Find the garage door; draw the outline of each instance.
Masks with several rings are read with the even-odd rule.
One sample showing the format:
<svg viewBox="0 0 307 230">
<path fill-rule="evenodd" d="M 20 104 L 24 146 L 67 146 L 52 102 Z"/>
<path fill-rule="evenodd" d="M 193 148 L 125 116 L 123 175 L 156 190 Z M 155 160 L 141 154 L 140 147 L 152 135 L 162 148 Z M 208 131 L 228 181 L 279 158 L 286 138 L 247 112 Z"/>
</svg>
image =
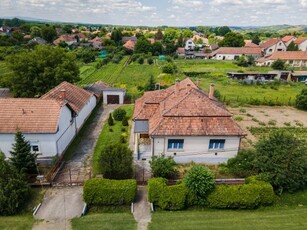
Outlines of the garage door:
<svg viewBox="0 0 307 230">
<path fill-rule="evenodd" d="M 107 104 L 119 104 L 119 95 L 107 95 Z"/>
</svg>

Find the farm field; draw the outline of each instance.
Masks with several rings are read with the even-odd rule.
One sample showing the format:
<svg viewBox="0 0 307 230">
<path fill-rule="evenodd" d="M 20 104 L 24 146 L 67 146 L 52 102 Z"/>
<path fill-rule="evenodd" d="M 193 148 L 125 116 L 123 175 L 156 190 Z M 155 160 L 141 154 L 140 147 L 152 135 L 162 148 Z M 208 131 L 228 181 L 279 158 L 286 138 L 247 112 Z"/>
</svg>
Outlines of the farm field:
<svg viewBox="0 0 307 230">
<path fill-rule="evenodd" d="M 263 207 L 256 210 L 211 210 L 207 209 L 201 210 L 192 210 L 171 212 L 165 211 L 157 211 L 152 214 L 152 221 L 149 225 L 149 230 L 168 229 L 168 230 L 211 229 L 307 229 L 307 221 L 306 217 L 307 213 L 307 190 L 293 194 L 284 194 L 278 198 L 276 204 L 270 207 Z"/>
</svg>

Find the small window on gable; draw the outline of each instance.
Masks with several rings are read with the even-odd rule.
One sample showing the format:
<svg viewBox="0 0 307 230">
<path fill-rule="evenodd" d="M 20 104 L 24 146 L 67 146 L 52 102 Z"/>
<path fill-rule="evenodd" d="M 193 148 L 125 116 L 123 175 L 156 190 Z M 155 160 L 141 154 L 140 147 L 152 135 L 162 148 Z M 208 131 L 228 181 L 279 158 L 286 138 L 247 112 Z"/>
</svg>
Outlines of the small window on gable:
<svg viewBox="0 0 307 230">
<path fill-rule="evenodd" d="M 183 149 L 184 143 L 184 139 L 169 139 L 168 142 L 168 149 Z"/>
<path fill-rule="evenodd" d="M 209 143 L 209 150 L 212 149 L 224 149 L 225 141 L 225 139 L 211 139 Z"/>
</svg>

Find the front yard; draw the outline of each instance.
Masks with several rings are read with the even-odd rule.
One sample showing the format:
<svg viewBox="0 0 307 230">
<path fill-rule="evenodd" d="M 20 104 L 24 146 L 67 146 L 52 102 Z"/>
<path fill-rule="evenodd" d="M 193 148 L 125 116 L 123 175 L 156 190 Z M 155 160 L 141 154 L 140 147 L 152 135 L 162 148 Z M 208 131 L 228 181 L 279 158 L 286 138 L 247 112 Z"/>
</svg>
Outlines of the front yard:
<svg viewBox="0 0 307 230">
<path fill-rule="evenodd" d="M 192 210 L 171 212 L 167 211 L 157 211 L 152 214 L 152 221 L 149 225 L 149 230 L 162 229 L 174 230 L 201 229 L 307 229 L 307 190 L 293 194 L 284 194 L 279 198 L 274 206 L 268 207 L 263 207 L 256 210 L 211 210 L 207 209 L 201 210 L 198 209 Z"/>
</svg>

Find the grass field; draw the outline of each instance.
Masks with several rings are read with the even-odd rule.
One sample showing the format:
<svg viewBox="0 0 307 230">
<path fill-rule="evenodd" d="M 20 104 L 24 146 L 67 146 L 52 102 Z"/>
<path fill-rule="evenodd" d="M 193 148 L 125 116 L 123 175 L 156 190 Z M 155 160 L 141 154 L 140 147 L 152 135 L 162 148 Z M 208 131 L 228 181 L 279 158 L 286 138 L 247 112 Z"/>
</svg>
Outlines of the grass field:
<svg viewBox="0 0 307 230">
<path fill-rule="evenodd" d="M 98 229 L 107 230 L 123 230 L 121 229 L 130 230 L 135 230 L 137 226 L 137 224 L 134 219 L 132 214 L 130 213 L 96 213 L 94 214 L 90 214 L 80 218 L 73 219 L 72 222 L 72 226 L 73 230 L 89 230 L 93 229 L 94 230 Z"/>
<path fill-rule="evenodd" d="M 23 211 L 19 214 L 14 216 L 0 216 L 0 229 L 3 230 L 26 230 L 31 229 L 35 221 L 32 215 L 33 208 L 39 204 L 42 201 L 43 197 L 44 191 L 39 188 L 35 189 L 31 189 L 31 196 Z"/>
<path fill-rule="evenodd" d="M 162 211 L 153 212 L 152 221 L 149 226 L 149 230 L 158 230 L 162 229 L 173 230 L 216 229 L 307 229 L 307 190 L 293 194 L 285 194 L 280 198 L 279 198 L 274 206 L 268 207 L 263 207 L 256 210 L 211 210 L 207 209 L 201 210 L 192 210 L 172 212 Z"/>
<path fill-rule="evenodd" d="M 128 136 L 127 140 L 129 141 L 130 134 L 131 128 L 131 124 L 127 127 L 123 127 L 121 123 L 121 121 L 114 121 L 114 125 L 113 126 L 109 126 L 107 122 L 106 123 L 103 127 L 98 139 L 94 152 L 93 157 L 93 171 L 94 175 L 101 173 L 101 170 L 99 162 L 99 161 L 100 154 L 105 145 L 112 144 L 120 143 L 120 136 L 122 132 L 123 134 L 122 128 L 123 128 L 127 131 L 123 131 L 128 134 Z M 120 107 L 125 109 L 126 111 L 126 116 L 130 119 L 131 119 L 134 107 L 131 105 L 125 105 L 125 106 Z M 110 129 L 112 129 L 112 132 L 110 132 Z"/>
</svg>

